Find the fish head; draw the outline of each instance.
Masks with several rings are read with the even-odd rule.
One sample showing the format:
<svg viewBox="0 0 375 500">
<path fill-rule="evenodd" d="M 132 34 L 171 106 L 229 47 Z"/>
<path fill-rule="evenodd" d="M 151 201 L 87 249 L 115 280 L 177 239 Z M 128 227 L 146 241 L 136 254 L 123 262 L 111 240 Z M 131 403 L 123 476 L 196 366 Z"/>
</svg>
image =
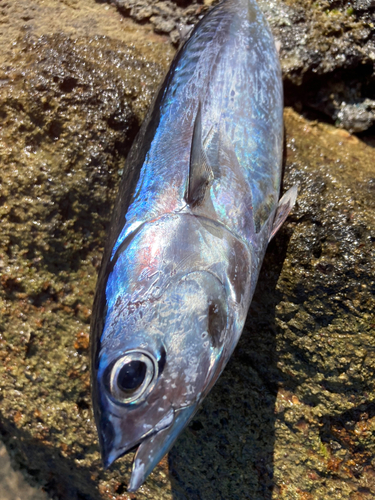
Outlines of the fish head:
<svg viewBox="0 0 375 500">
<path fill-rule="evenodd" d="M 93 389 L 96 394 L 97 408 L 96 417 L 104 463 L 108 466 L 119 457 L 138 446 L 129 491 L 136 490 L 173 444 L 178 435 L 192 417 L 203 399 L 218 377 L 223 366 L 222 352 L 226 345 L 225 341 L 230 322 L 227 293 L 223 284 L 216 275 L 205 269 L 181 274 L 170 280 L 156 296 L 149 291 L 142 294 L 143 300 L 131 305 L 119 295 L 105 323 L 105 340 L 101 343 Z"/>
<path fill-rule="evenodd" d="M 250 298 L 250 257 L 246 248 L 224 228 L 217 224 L 189 214 L 165 216 L 156 221 L 145 225 L 124 244 L 113 258 L 108 271 L 100 277 L 97 297 L 93 312 L 91 339 L 93 405 L 104 463 L 107 467 L 122 455 L 138 447 L 133 464 L 130 490 L 136 490 L 173 444 L 217 379 L 233 351 L 243 327 Z"/>
</svg>

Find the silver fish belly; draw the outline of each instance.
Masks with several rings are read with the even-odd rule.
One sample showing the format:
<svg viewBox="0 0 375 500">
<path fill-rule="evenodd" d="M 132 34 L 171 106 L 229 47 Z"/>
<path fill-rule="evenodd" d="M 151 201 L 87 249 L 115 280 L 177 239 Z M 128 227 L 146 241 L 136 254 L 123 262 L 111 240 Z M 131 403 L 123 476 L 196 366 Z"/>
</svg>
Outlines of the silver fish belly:
<svg viewBox="0 0 375 500">
<path fill-rule="evenodd" d="M 297 190 L 293 188 L 278 202 L 281 177 L 283 134 L 283 95 L 279 59 L 270 30 L 254 0 L 225 0 L 202 19 L 178 53 L 128 156 L 100 271 L 91 324 L 91 353 L 93 405 L 104 463 L 107 467 L 120 456 L 137 447 L 129 490 L 136 490 L 171 447 L 223 370 L 241 335 L 268 242 L 285 219 L 295 200 Z"/>
</svg>

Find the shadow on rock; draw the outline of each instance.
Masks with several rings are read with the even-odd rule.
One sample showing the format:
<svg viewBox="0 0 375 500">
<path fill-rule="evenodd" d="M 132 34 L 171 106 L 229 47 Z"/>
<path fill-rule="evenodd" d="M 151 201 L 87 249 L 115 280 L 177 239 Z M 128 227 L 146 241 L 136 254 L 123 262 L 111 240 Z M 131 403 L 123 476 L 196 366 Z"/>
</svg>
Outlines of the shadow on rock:
<svg viewBox="0 0 375 500">
<path fill-rule="evenodd" d="M 13 463 L 16 463 L 23 473 L 27 483 L 33 486 L 37 486 L 52 495 L 53 498 L 75 500 L 93 500 L 98 497 L 97 487 L 91 476 L 92 472 L 86 468 L 81 468 L 78 475 L 76 472 L 77 466 L 73 458 L 63 457 L 58 449 L 50 446 L 47 446 L 38 439 L 32 438 L 27 430 L 21 429 L 16 429 L 13 423 L 9 419 L 0 420 L 0 434 L 11 458 Z"/>
<path fill-rule="evenodd" d="M 169 465 L 173 496 L 175 500 L 221 499 L 230 500 L 241 500 L 247 498 L 254 500 L 271 500 L 273 489 L 273 455 L 275 439 L 275 403 L 278 385 L 281 380 L 277 367 L 275 340 L 276 329 L 275 320 L 275 308 L 280 299 L 276 286 L 285 256 L 289 239 L 285 228 L 270 246 L 265 258 L 252 304 L 248 316 L 245 328 L 236 350 L 222 375 L 200 410 L 185 432 L 181 435 L 169 455 Z"/>
</svg>

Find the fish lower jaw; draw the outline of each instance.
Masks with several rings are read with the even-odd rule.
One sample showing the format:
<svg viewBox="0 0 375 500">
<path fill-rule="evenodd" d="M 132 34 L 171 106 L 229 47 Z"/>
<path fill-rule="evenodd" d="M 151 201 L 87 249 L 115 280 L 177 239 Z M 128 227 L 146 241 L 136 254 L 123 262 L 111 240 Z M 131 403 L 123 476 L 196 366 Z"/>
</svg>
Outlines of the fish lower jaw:
<svg viewBox="0 0 375 500">
<path fill-rule="evenodd" d="M 172 407 L 157 424 L 143 435 L 137 442 L 134 442 L 125 446 L 115 448 L 108 453 L 108 455 L 103 457 L 104 466 L 106 469 L 119 458 L 124 455 L 132 451 L 136 451 L 136 450 L 143 442 L 152 437 L 159 432 L 166 429 L 173 423 L 174 419 L 174 411 Z"/>
</svg>

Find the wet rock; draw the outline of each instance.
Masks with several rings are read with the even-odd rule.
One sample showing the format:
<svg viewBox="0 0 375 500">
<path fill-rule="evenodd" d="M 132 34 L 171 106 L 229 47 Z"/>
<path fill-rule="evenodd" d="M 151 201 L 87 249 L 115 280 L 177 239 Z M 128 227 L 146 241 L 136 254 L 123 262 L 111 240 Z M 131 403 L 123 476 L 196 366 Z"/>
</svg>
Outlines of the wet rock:
<svg viewBox="0 0 375 500">
<path fill-rule="evenodd" d="M 12 469 L 10 459 L 5 447 L 0 441 L 0 498 L 3 500 L 17 500 L 22 498 L 22 500 L 48 500 L 47 496 L 40 487 L 32 488 L 25 480 L 20 471 L 16 471 Z"/>
<path fill-rule="evenodd" d="M 362 4 L 361 8 L 349 2 L 341 1 L 328 2 L 324 0 L 316 2 L 294 0 L 289 2 L 260 2 L 273 30 L 275 37 L 280 41 L 281 47 L 280 53 L 285 85 L 286 103 L 294 106 L 300 103 L 307 112 L 312 109 L 320 113 L 333 123 L 352 132 L 359 132 L 369 129 L 375 122 L 375 114 L 373 110 L 375 103 L 374 85 L 375 79 L 375 32 L 373 26 L 374 17 L 373 6 Z"/>
<path fill-rule="evenodd" d="M 158 33 L 169 33 L 173 31 L 175 27 L 175 25 L 174 21 L 169 20 L 165 20 L 162 16 L 151 16 L 150 20 L 154 26 L 155 32 Z"/>
<path fill-rule="evenodd" d="M 337 118 L 341 126 L 353 133 L 362 132 L 366 130 L 372 126 L 374 122 L 375 112 L 375 101 L 366 98 L 363 102 L 359 102 L 355 104 L 346 104 L 345 102 L 341 103 L 341 109 L 337 113 Z"/>
<path fill-rule="evenodd" d="M 219 0 L 207 1 L 203 3 L 198 0 L 165 0 L 161 1 L 149 0 L 116 0 L 109 2 L 115 5 L 123 15 L 128 16 L 135 20 L 144 22 L 148 18 L 153 25 L 155 32 L 169 34 L 172 43 L 177 46 L 183 38 L 178 35 L 180 25 L 183 26 L 195 25 L 212 6 L 217 4 Z M 149 12 L 153 12 L 154 16 L 149 15 Z"/>
<path fill-rule="evenodd" d="M 6 3 L 0 31 L 0 145 L 2 157 L 0 204 L 2 234 L 0 248 L 0 432 L 14 462 L 56 499 L 215 499 L 370 498 L 375 494 L 374 448 L 375 293 L 375 195 L 374 138 L 361 141 L 344 130 L 305 119 L 289 108 L 286 112 L 287 145 L 284 190 L 299 181 L 300 191 L 296 208 L 269 248 L 244 333 L 229 365 L 201 409 L 169 455 L 159 465 L 138 493 L 126 494 L 132 456 L 124 457 L 106 472 L 102 467 L 91 409 L 87 345 L 93 293 L 107 225 L 126 153 L 173 52 L 167 38 L 154 35 L 151 25 L 137 26 L 106 4 L 82 1 L 46 1 Z M 289 81 L 297 89 L 325 73 L 319 45 L 316 62 L 319 73 L 290 72 Z M 303 5 L 289 1 L 282 9 L 303 16 Z M 346 2 L 327 2 L 327 10 L 337 9 L 341 17 Z M 284 46 L 286 61 L 294 49 L 290 38 L 288 52 Z M 280 14 L 278 3 L 270 2 L 269 7 Z M 164 7 L 151 13 L 164 18 Z M 291 28 L 286 19 L 280 30 Z"/>
<path fill-rule="evenodd" d="M 370 128 L 375 122 L 373 107 L 375 100 L 374 88 L 375 34 L 373 27 L 374 16 L 373 7 L 369 4 L 354 5 L 350 2 L 342 1 L 331 1 L 305 2 L 296 0 L 289 2 L 261 2 L 276 37 L 281 43 L 281 59 L 284 76 L 287 103 L 294 105 L 299 101 L 307 110 L 311 108 L 323 114 L 338 126 L 354 132 L 359 132 Z M 363 105 L 365 100 L 367 104 L 365 110 Z"/>
<path fill-rule="evenodd" d="M 140 28 L 132 22 L 123 19 L 115 9 L 102 4 L 88 7 L 86 2 L 74 2 L 70 5 L 57 2 L 45 2 L 43 8 L 34 3 L 37 13 L 25 32 L 22 5 L 10 4 L 9 15 L 1 26 L 0 47 L 7 47 L 0 55 L 0 146 L 2 157 L 0 204 L 2 231 L 0 248 L 0 429 L 13 460 L 57 498 L 102 498 L 112 487 L 121 490 L 121 482 L 129 463 L 115 476 L 102 471 L 91 414 L 87 349 L 91 305 L 106 227 L 126 154 L 173 53 L 169 45 L 149 28 Z M 155 498 L 152 491 L 143 498 Z M 161 474 L 156 482 L 165 482 Z"/>
</svg>

